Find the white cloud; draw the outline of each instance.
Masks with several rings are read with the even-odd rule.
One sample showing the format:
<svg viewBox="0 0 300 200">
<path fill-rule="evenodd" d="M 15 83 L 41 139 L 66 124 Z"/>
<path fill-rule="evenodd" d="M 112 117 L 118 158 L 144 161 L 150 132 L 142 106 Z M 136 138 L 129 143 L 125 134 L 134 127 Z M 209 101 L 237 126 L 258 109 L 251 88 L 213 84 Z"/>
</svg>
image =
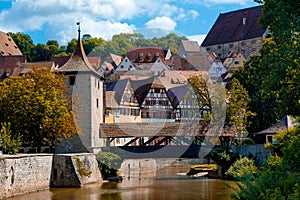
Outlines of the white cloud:
<svg viewBox="0 0 300 200">
<path fill-rule="evenodd" d="M 197 41 L 199 46 L 201 46 L 202 43 L 206 36 L 207 35 L 202 34 L 204 35 L 195 35 L 187 36 L 188 39 L 192 41 Z"/>
<path fill-rule="evenodd" d="M 156 17 L 156 18 L 149 21 L 144 25 L 148 28 L 157 29 L 163 29 L 171 31 L 174 31 L 177 24 L 175 21 L 168 17 L 164 16 L 162 17 Z"/>
<path fill-rule="evenodd" d="M 76 22 L 81 20 L 82 24 L 82 30 L 87 32 L 95 37 L 101 37 L 105 39 L 111 39 L 112 35 L 123 32 L 133 32 L 136 26 L 126 23 L 122 23 L 118 20 L 129 19 L 135 16 L 138 12 L 135 2 L 135 0 L 124 0 L 120 1 L 110 0 L 92 0 L 94 1 L 75 0 L 71 2 L 63 0 L 50 1 L 38 0 L 18 0 L 12 3 L 12 7 L 8 10 L 4 11 L 0 13 L 0 30 L 7 32 L 20 32 L 45 30 L 45 39 L 56 39 L 62 44 L 66 44 L 66 42 L 73 38 L 76 38 L 77 31 Z"/>
<path fill-rule="evenodd" d="M 192 17 L 192 19 L 194 19 L 199 16 L 199 13 L 197 11 L 193 10 L 189 10 L 188 13 L 188 15 Z"/>
</svg>

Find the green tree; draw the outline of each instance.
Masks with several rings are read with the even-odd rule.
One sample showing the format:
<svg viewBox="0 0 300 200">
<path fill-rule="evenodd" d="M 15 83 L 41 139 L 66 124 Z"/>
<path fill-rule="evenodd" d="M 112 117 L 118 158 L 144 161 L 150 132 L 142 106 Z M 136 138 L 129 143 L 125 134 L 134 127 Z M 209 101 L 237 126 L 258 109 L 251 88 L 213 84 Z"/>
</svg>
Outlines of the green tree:
<svg viewBox="0 0 300 200">
<path fill-rule="evenodd" d="M 41 43 L 37 44 L 35 48 L 34 49 L 34 56 L 33 60 L 36 61 L 49 61 L 51 57 L 52 57 L 54 53 L 53 51 L 55 51 L 55 46 L 53 45 L 48 46 L 44 44 L 39 44 Z"/>
<path fill-rule="evenodd" d="M 44 66 L 41 66 L 37 68 L 32 68 L 32 71 L 26 74 L 22 77 L 16 76 L 11 76 L 0 83 L 0 123 L 11 123 L 11 129 L 13 133 L 19 133 L 22 139 L 23 145 L 37 147 L 39 148 L 44 145 L 53 145 L 54 140 L 59 141 L 64 137 L 69 137 L 76 133 L 75 127 L 73 122 L 72 113 L 69 108 L 70 100 L 66 95 L 68 89 L 61 76 L 52 72 Z"/>
<path fill-rule="evenodd" d="M 202 108 L 203 110 L 207 110 L 208 112 L 207 116 L 205 116 L 205 121 L 210 121 L 211 119 L 210 113 L 212 112 L 212 103 L 210 94 L 209 89 L 209 84 L 208 80 L 207 80 L 201 76 L 194 76 L 188 79 L 189 84 L 193 87 L 194 92 L 197 96 L 198 103 L 201 109 Z"/>
<path fill-rule="evenodd" d="M 251 111 L 257 114 L 249 130 L 252 132 L 256 132 L 270 126 L 279 119 L 286 115 L 296 115 L 300 113 L 300 37 L 300 22 L 299 1 L 265 0 L 263 2 L 263 15 L 261 19 L 262 24 L 265 28 L 268 25 L 272 35 L 264 40 L 260 54 L 253 57 L 247 62 L 243 68 L 239 69 L 235 75 L 243 86 L 248 90 L 251 101 L 249 106 Z"/>
<path fill-rule="evenodd" d="M 173 33 L 171 33 L 163 37 L 159 38 L 154 38 L 147 40 L 150 46 L 159 46 L 165 48 L 170 48 L 170 49 L 173 55 L 178 53 L 178 50 L 181 40 L 186 40 L 188 39 L 184 36 L 181 37 Z"/>
<path fill-rule="evenodd" d="M 27 56 L 28 61 L 32 61 L 33 59 L 34 48 L 35 46 L 31 38 L 28 34 L 20 33 L 11 33 L 11 32 L 9 33 L 15 42 L 17 46 L 18 46 L 22 53 L 22 54 Z"/>
<path fill-rule="evenodd" d="M 229 126 L 234 126 L 236 130 L 237 136 L 242 137 L 247 134 L 248 121 L 246 120 L 250 117 L 255 116 L 252 112 L 248 110 L 248 104 L 249 98 L 247 90 L 242 86 L 236 78 L 234 78 L 230 81 L 230 85 L 228 90 L 227 91 L 227 101 L 226 118 L 225 125 L 231 127 Z"/>
<path fill-rule="evenodd" d="M 240 160 L 233 164 L 232 169 L 228 173 L 233 175 L 240 181 L 236 183 L 235 192 L 231 195 L 235 199 L 259 199 L 263 200 L 274 199 L 287 199 L 291 200 L 295 199 L 299 199 L 300 193 L 300 162 L 299 164 L 300 156 L 299 152 L 300 142 L 300 128 L 299 125 L 296 129 L 283 132 L 276 135 L 277 143 L 276 147 L 282 152 L 282 156 L 278 156 L 276 155 L 272 156 L 266 160 L 261 168 L 257 168 L 257 170 L 253 167 L 253 163 L 245 162 L 245 159 Z"/>
<path fill-rule="evenodd" d="M 72 54 L 74 51 L 76 47 L 77 43 L 77 39 L 73 38 L 75 39 L 73 39 L 68 43 L 66 51 L 67 54 Z"/>
<path fill-rule="evenodd" d="M 8 154 L 17 154 L 21 146 L 20 137 L 20 135 L 12 132 L 10 128 L 12 124 L 8 123 L 4 122 L 5 123 L 1 123 L 0 130 L 0 149 L 3 153 Z"/>
<path fill-rule="evenodd" d="M 104 45 L 106 43 L 104 39 L 100 38 L 90 38 L 86 36 L 85 39 L 83 37 L 82 43 L 86 54 L 89 55 L 97 46 Z"/>
<path fill-rule="evenodd" d="M 115 154 L 116 153 L 106 152 L 102 151 L 97 154 L 96 158 L 98 162 L 98 165 L 104 179 L 108 178 L 109 177 L 117 176 L 118 174 L 118 170 L 121 166 L 123 160 L 122 159 L 119 155 Z"/>
</svg>

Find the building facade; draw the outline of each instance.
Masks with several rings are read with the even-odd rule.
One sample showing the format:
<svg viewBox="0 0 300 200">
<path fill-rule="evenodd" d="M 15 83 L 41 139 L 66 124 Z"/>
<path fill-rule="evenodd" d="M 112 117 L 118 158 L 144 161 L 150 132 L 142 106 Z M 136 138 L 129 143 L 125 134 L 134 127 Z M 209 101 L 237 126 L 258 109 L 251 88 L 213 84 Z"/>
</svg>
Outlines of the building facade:
<svg viewBox="0 0 300 200">
<path fill-rule="evenodd" d="M 262 28 L 261 27 L 259 20 L 262 15 L 262 6 L 256 6 L 258 7 L 253 7 L 220 14 L 216 21 L 201 45 L 203 47 L 210 53 L 215 52 L 217 56 L 223 59 L 227 56 L 230 51 L 235 51 L 239 52 L 247 59 L 249 59 L 251 55 L 258 54 L 260 49 L 262 46 L 262 40 L 268 33 L 268 27 Z"/>
<path fill-rule="evenodd" d="M 66 83 L 69 87 L 70 95 L 72 95 L 72 109 L 74 113 L 73 117 L 78 134 L 71 139 L 65 142 L 60 151 L 67 152 L 80 152 L 84 151 L 93 152 L 98 152 L 101 146 L 104 146 L 104 141 L 100 138 L 99 127 L 103 120 L 104 111 L 103 106 L 103 79 L 101 75 L 97 73 L 87 58 L 80 40 L 80 30 L 78 30 L 78 38 L 77 45 L 73 54 L 64 65 L 57 69 L 58 72 L 64 74 Z"/>
</svg>

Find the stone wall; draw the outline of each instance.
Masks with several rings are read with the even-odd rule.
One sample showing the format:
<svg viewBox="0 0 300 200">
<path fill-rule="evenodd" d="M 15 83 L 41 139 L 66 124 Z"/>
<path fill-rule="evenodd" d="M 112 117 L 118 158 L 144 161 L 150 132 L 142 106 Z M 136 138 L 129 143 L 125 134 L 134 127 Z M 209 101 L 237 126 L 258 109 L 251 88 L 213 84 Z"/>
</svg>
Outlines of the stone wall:
<svg viewBox="0 0 300 200">
<path fill-rule="evenodd" d="M 232 146 L 232 148 L 233 152 L 239 154 L 243 157 L 254 156 L 259 166 L 261 166 L 266 158 L 273 152 L 273 149 L 266 149 L 264 148 L 264 144 L 258 144 L 254 145 L 246 145 Z"/>
<path fill-rule="evenodd" d="M 121 176 L 128 177 L 140 177 L 141 174 L 143 174 L 143 177 L 150 176 L 155 176 L 156 170 L 156 160 L 154 159 L 125 159 L 122 163 L 120 170 Z"/>
<path fill-rule="evenodd" d="M 99 170 L 95 155 L 86 153 L 82 153 L 80 154 L 30 154 L 8 155 L 0 155 L 0 199 L 2 199 L 27 193 L 48 189 L 50 186 L 55 187 L 80 187 L 85 184 L 97 182 L 101 182 L 102 180 L 101 174 Z"/>
<path fill-rule="evenodd" d="M 0 156 L 0 199 L 18 195 L 30 192 L 47 189 L 50 185 L 50 181 L 52 164 L 52 154 L 34 155 L 27 155 L 10 155 Z"/>
<path fill-rule="evenodd" d="M 102 180 L 101 174 L 99 170 L 95 154 L 84 153 L 82 154 L 60 154 L 54 155 L 52 177 L 51 186 L 56 187 L 79 187 L 86 184 L 98 182 L 101 182 Z"/>
</svg>

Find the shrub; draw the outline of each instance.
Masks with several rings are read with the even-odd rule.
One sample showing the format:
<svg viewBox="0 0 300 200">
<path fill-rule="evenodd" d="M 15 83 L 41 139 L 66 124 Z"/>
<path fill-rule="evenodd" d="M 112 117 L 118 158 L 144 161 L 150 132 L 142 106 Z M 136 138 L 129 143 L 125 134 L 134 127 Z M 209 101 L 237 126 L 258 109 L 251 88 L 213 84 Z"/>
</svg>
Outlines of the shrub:
<svg viewBox="0 0 300 200">
<path fill-rule="evenodd" d="M 118 174 L 118 169 L 121 167 L 122 161 L 121 157 L 119 155 L 109 152 L 104 152 L 102 151 L 97 154 L 96 158 L 98 162 L 98 165 L 104 179 L 108 178 L 109 177 L 117 176 Z"/>
<path fill-rule="evenodd" d="M 255 144 L 254 140 L 250 138 L 247 138 L 242 141 L 242 145 L 254 145 Z"/>
<path fill-rule="evenodd" d="M 5 154 L 17 154 L 20 148 L 21 148 L 20 135 L 18 134 L 12 134 L 11 129 L 10 130 L 11 125 L 8 121 L 8 123 L 4 122 L 5 123 L 1 123 L 0 138 L 0 150 Z"/>
<path fill-rule="evenodd" d="M 237 159 L 237 155 L 234 153 L 233 153 L 232 149 L 216 148 L 211 151 L 208 156 L 213 160 L 219 165 L 224 167 L 228 166 L 227 167 L 231 166 L 233 162 Z"/>
<path fill-rule="evenodd" d="M 248 174 L 252 174 L 256 173 L 258 169 L 253 159 L 250 159 L 246 157 L 242 158 L 241 158 L 235 162 L 234 163 L 228 170 L 226 173 L 226 174 L 231 176 L 235 178 L 235 179 L 239 179 L 243 178 Z"/>
</svg>

